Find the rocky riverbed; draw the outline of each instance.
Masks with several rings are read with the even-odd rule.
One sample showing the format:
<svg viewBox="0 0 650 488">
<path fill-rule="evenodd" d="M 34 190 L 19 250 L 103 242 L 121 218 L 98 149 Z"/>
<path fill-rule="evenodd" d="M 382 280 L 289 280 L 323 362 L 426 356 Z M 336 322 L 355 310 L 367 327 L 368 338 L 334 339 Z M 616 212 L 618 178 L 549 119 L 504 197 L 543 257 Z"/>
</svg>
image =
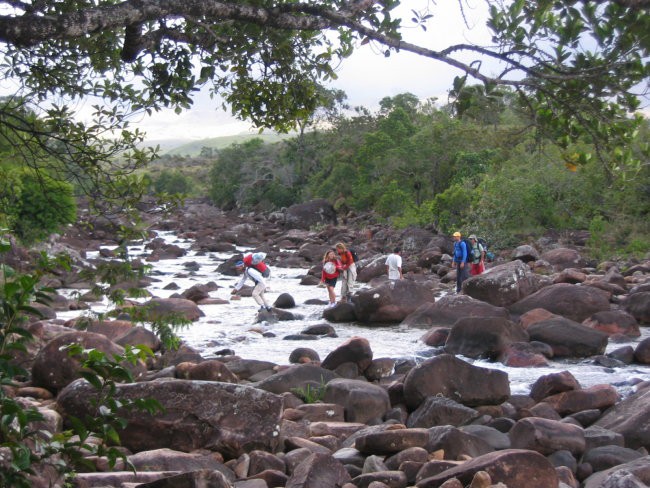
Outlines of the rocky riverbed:
<svg viewBox="0 0 650 488">
<path fill-rule="evenodd" d="M 108 470 L 105 460 L 92 460 L 99 472 L 78 473 L 76 486 L 180 486 L 184 484 L 244 487 L 463 487 L 643 486 L 649 482 L 650 404 L 648 384 L 650 304 L 650 261 L 591 263 L 580 253 L 584 236 L 576 234 L 573 241 L 546 240 L 502 251 L 488 273 L 468 280 L 461 295 L 449 293 L 455 278 L 449 266 L 451 239 L 424 228 L 399 231 L 360 221 L 341 226 L 327 202 L 314 202 L 276 214 L 235 216 L 202 204 L 191 205 L 165 221 L 150 223 L 163 236 L 131 246 L 135 259 L 161 266 L 146 286 L 153 294 L 145 303 L 184 314 L 194 324 L 182 333 L 186 343 L 177 352 L 159 352 L 156 362 L 133 369 L 139 381 L 118 386 L 117 398 L 155 398 L 166 408 L 163 415 L 124 413 L 129 423 L 119 436 L 137 472 Z M 92 388 L 79 378 L 78 368 L 61 347 L 72 342 L 113 352 L 127 344 L 145 343 L 158 351 L 161 343 L 146 329 L 127 320 L 95 321 L 84 331 L 74 331 L 72 316 L 85 306 L 65 293 L 47 318 L 29 326 L 37 340 L 22 363 L 30 366 L 31 378 L 11 392 L 47 414 L 46 430 L 56 432 L 70 415 L 81 417 L 91 410 Z M 339 240 L 353 245 L 362 259 L 355 302 L 324 310 L 325 290 L 316 288 L 323 251 Z M 274 311 L 257 313 L 249 297 L 233 303 L 227 293 L 234 280 L 234 260 L 242 249 L 263 250 L 277 274 L 271 282 Z M 73 231 L 49 243 L 48 251 L 65 248 L 78 256 L 77 266 L 92 265 L 94 258 L 111 259 L 111 230 L 96 224 L 91 235 Z M 404 249 L 406 279 L 393 285 L 385 282 L 383 262 L 385 253 L 397 244 Z M 53 471 L 43 468 L 32 477 L 35 487 L 57 484 Z M 72 272 L 55 283 L 60 290 L 85 289 Z M 514 370 L 530 375 L 518 382 L 509 377 Z M 90 302 L 91 309 L 107 305 L 101 302 Z"/>
</svg>

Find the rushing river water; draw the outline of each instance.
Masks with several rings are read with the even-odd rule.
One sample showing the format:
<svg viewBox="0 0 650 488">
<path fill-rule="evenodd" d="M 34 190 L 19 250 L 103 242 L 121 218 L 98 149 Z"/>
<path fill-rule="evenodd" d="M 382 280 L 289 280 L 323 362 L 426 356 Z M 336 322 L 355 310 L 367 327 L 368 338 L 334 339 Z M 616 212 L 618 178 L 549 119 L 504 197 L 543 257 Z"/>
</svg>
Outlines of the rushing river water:
<svg viewBox="0 0 650 488">
<path fill-rule="evenodd" d="M 303 316 L 300 320 L 255 324 L 258 307 L 252 298 L 246 297 L 232 301 L 230 291 L 239 278 L 222 275 L 216 271 L 217 266 L 229 258 L 232 254 L 210 253 L 198 254 L 189 249 L 193 241 L 177 239 L 172 233 L 159 233 L 165 240 L 189 251 L 181 258 L 151 263 L 153 267 L 153 276 L 157 281 L 148 288 L 153 295 L 164 298 L 183 291 L 194 285 L 216 282 L 219 288 L 209 294 L 212 298 L 227 299 L 229 303 L 199 306 L 206 315 L 178 333 L 183 340 L 209 358 L 221 349 L 231 349 L 242 358 L 265 360 L 281 364 L 289 364 L 289 355 L 296 347 L 307 347 L 316 351 L 321 359 L 350 337 L 361 336 L 368 339 L 375 358 L 386 357 L 422 360 L 432 356 L 436 351 L 419 341 L 425 330 L 394 325 L 371 327 L 348 323 L 332 324 L 338 337 L 305 341 L 285 340 L 286 336 L 299 333 L 308 326 L 327 322 L 321 317 L 325 305 L 306 305 L 308 299 L 320 299 L 327 303 L 327 293 L 324 288 L 300 285 L 300 280 L 308 270 L 273 267 L 266 298 L 272 304 L 280 293 L 288 293 L 294 297 L 297 306 L 290 312 Z M 607 368 L 594 364 L 593 360 L 552 361 L 548 367 L 532 368 L 511 368 L 501 364 L 463 358 L 475 365 L 505 371 L 509 374 L 512 393 L 527 393 L 532 383 L 541 376 L 553 372 L 568 370 L 575 376 L 583 387 L 606 383 L 615 385 L 623 395 L 628 393 L 633 383 L 639 380 L 650 380 L 650 366 L 632 365 L 621 368 Z M 642 329 L 642 337 L 633 342 L 610 344 L 606 352 L 628 345 L 632 345 L 650 335 L 650 326 Z M 132 258 L 148 254 L 143 245 L 130 248 Z M 94 312 L 105 312 L 110 306 L 106 303 L 91 304 Z M 58 313 L 61 318 L 76 317 L 80 312 Z M 187 263 L 194 263 L 198 271 L 188 271 Z M 172 282 L 179 286 L 178 290 L 165 289 Z"/>
</svg>

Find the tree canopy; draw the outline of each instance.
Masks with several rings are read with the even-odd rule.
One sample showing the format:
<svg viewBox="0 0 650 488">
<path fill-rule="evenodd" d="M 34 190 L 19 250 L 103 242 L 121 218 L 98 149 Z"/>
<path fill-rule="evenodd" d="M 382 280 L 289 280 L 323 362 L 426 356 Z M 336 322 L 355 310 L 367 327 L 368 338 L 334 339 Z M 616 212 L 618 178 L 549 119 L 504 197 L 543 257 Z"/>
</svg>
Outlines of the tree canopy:
<svg viewBox="0 0 650 488">
<path fill-rule="evenodd" d="M 237 116 L 258 126 L 287 130 L 308 119 L 322 103 L 317 87 L 336 77 L 337 64 L 360 44 L 377 43 L 387 57 L 406 50 L 457 69 L 459 74 L 450 92 L 465 112 L 470 102 L 487 103 L 506 86 L 516 93 L 518 103 L 546 137 L 565 147 L 585 136 L 593 143 L 597 155 L 619 146 L 618 156 L 603 161 L 612 177 L 619 167 L 638 161 L 626 148 L 637 127 L 633 117 L 648 87 L 650 39 L 650 0 L 578 1 L 509 1 L 487 0 L 491 45 L 456 44 L 437 50 L 405 41 L 403 34 L 405 27 L 427 28 L 427 22 L 439 9 L 456 7 L 462 12 L 471 6 L 466 0 L 441 4 L 425 1 L 404 20 L 396 16 L 397 0 L 375 0 L 298 2 L 282 0 L 92 0 L 43 0 L 36 2 L 0 0 L 0 41 L 3 45 L 2 78 L 17 82 L 16 97 L 0 108 L 3 132 L 12 131 L 34 150 L 25 156 L 29 161 L 44 157 L 60 161 L 83 181 L 99 181 L 108 168 L 121 179 L 152 155 L 134 148 L 143 135 L 129 129 L 129 114 L 140 111 L 151 113 L 167 106 L 180 111 L 190 107 L 196 91 L 207 84 Z M 93 121 L 84 125 L 74 120 L 74 102 L 84 99 L 97 101 Z M 14 122 L 16 104 L 37 111 L 38 123 L 27 117 Z M 478 82 L 483 86 L 480 92 L 467 87 Z M 497 61 L 498 73 L 488 60 Z M 589 154 L 575 160 L 584 163 Z"/>
</svg>

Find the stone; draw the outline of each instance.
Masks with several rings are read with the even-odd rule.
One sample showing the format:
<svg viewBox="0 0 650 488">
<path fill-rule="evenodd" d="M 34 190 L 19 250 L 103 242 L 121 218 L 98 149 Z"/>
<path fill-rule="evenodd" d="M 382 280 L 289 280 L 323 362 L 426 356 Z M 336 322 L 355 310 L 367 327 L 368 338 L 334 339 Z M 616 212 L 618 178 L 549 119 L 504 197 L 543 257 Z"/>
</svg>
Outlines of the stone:
<svg viewBox="0 0 650 488">
<path fill-rule="evenodd" d="M 451 355 L 444 354 L 426 360 L 409 371 L 404 380 L 404 395 L 407 406 L 412 409 L 416 409 L 428 396 L 442 395 L 464 405 L 472 407 L 479 405 L 497 405 L 507 400 L 510 395 L 510 388 L 507 372 L 474 366 Z"/>
<path fill-rule="evenodd" d="M 273 452 L 278 445 L 282 402 L 282 397 L 248 386 L 214 382 L 179 380 L 160 380 L 148 382 L 123 384 L 116 385 L 115 399 L 119 401 L 132 401 L 138 399 L 150 398 L 158 401 L 164 409 L 164 415 L 149 414 L 136 409 L 125 411 L 121 415 L 127 422 L 127 427 L 119 433 L 122 445 L 135 452 L 165 447 L 186 452 L 202 448 L 220 452 L 226 457 L 234 457 L 256 449 Z M 91 402 L 97 395 L 96 390 L 83 380 L 77 380 L 66 387 L 57 398 L 58 407 L 64 417 L 73 415 L 81 419 L 95 410 Z"/>
</svg>

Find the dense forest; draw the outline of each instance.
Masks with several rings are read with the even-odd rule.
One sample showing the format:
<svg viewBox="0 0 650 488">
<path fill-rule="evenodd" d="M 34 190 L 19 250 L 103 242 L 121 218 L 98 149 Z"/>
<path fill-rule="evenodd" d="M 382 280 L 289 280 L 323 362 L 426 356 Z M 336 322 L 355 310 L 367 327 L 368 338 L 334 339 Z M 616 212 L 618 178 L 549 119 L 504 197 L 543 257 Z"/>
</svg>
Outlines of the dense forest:
<svg viewBox="0 0 650 488">
<path fill-rule="evenodd" d="M 644 165 L 617 167 L 617 154 L 599 152 L 586 136 L 573 141 L 553 141 L 533 125 L 507 89 L 486 93 L 478 87 L 466 87 L 454 102 L 442 105 L 433 100 L 422 101 L 407 93 L 383 99 L 376 114 L 362 108 L 349 110 L 341 93 L 333 94 L 329 103 L 301 126 L 303 130 L 293 138 L 270 145 L 258 138 L 217 150 L 205 147 L 198 157 L 165 156 L 154 163 L 148 175 L 151 191 L 208 198 L 224 209 L 269 211 L 314 198 L 327 198 L 343 217 L 350 212 L 372 214 L 376 219 L 397 227 L 432 226 L 443 233 L 459 228 L 487 236 L 493 242 L 505 246 L 549 230 L 562 231 L 582 229 L 591 231 L 590 248 L 594 256 L 641 254 L 650 250 L 650 167 L 648 163 L 649 124 L 644 119 L 633 146 L 625 149 Z"/>
</svg>

